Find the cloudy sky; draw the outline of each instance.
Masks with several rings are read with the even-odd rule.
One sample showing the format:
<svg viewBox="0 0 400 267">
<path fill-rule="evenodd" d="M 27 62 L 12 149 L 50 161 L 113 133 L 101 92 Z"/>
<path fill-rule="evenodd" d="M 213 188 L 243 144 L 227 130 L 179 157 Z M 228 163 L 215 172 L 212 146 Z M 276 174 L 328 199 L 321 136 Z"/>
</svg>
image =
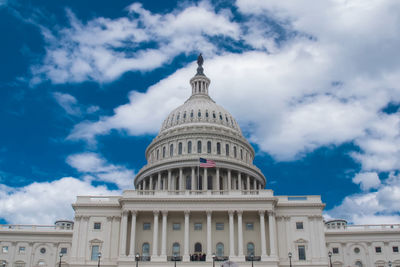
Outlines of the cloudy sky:
<svg viewBox="0 0 400 267">
<path fill-rule="evenodd" d="M 255 163 L 267 178 L 267 187 L 279 195 L 320 194 L 326 206 L 325 218 L 344 218 L 355 224 L 400 223 L 400 9 L 400 0 L 261 1 L 251 0 L 223 1 L 111 1 L 34 1 L 0 0 L 0 98 L 0 223 L 36 224 L 52 224 L 56 218 L 73 218 L 71 204 L 78 195 L 120 194 L 122 190 L 133 188 L 134 175 L 145 163 L 144 150 L 157 133 L 163 120 L 171 110 L 185 101 L 191 92 L 189 80 L 195 73 L 195 61 L 198 54 L 203 52 L 205 73 L 211 79 L 210 96 L 232 113 L 257 152 Z"/>
</svg>

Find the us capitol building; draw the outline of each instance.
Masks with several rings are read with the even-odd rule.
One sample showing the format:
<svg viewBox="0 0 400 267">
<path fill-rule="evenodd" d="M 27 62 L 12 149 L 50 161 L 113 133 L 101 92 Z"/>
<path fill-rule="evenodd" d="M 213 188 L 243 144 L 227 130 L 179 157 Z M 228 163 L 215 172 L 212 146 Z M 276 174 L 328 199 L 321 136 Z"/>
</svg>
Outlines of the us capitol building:
<svg viewBox="0 0 400 267">
<path fill-rule="evenodd" d="M 252 163 L 256 152 L 244 137 L 238 124 L 230 113 L 213 101 L 209 95 L 210 80 L 203 72 L 203 60 L 200 54 L 196 74 L 190 81 L 192 91 L 188 100 L 170 113 L 162 124 L 160 132 L 147 148 L 145 153 L 147 162 L 134 179 L 135 190 L 125 190 L 121 196 L 78 196 L 73 206 L 75 213 L 74 221 L 57 221 L 54 226 L 0 225 L 0 267 L 91 266 L 150 266 L 154 267 L 171 266 L 218 266 L 226 262 L 231 265 L 248 266 L 351 266 L 361 267 L 400 266 L 400 225 L 348 225 L 345 220 L 324 221 L 322 215 L 324 204 L 319 196 L 277 196 L 267 188 L 265 175 Z M 199 167 L 201 157 L 204 163 Z"/>
</svg>

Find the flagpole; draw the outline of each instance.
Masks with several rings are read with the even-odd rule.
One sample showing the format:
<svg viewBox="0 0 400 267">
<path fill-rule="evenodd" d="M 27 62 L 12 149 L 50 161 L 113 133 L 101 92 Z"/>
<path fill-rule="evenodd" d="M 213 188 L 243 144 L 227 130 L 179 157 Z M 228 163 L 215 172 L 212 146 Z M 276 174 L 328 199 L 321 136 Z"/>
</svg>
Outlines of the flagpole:
<svg viewBox="0 0 400 267">
<path fill-rule="evenodd" d="M 199 188 L 199 171 L 200 161 L 200 157 L 198 161 L 198 166 L 197 166 L 198 168 L 197 175 L 198 173 L 197 177 L 198 175 L 197 179 L 198 177 L 197 182 L 197 190 L 201 190 Z"/>
</svg>

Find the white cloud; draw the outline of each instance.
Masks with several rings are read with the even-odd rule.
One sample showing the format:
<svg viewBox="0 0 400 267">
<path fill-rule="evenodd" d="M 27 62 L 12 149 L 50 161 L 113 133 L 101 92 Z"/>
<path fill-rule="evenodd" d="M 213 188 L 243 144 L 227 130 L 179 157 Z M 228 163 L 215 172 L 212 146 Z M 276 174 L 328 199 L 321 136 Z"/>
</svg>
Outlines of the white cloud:
<svg viewBox="0 0 400 267">
<path fill-rule="evenodd" d="M 71 155 L 66 160 L 69 165 L 76 169 L 80 172 L 84 174 L 84 178 L 88 181 L 102 181 L 116 184 L 119 189 L 126 189 L 133 188 L 133 180 L 135 176 L 134 172 L 130 170 L 123 166 L 116 165 L 108 163 L 103 157 L 96 153 L 89 153 L 83 153 Z"/>
<path fill-rule="evenodd" d="M 379 187 L 381 183 L 378 174 L 375 172 L 366 172 L 362 173 L 359 173 L 352 179 L 353 183 L 360 184 L 361 189 L 365 191 L 367 191 L 371 189 L 375 189 Z"/>
<path fill-rule="evenodd" d="M 99 17 L 84 24 L 76 18 L 71 11 L 67 11 L 71 27 L 60 30 L 55 33 L 47 29 L 42 29 L 47 45 L 47 52 L 42 65 L 33 66 L 32 71 L 34 75 L 32 82 L 37 83 L 49 78 L 53 83 L 80 82 L 87 80 L 94 80 L 100 82 L 107 82 L 112 81 L 127 71 L 146 71 L 157 68 L 170 61 L 176 56 L 182 53 L 190 53 L 194 51 L 201 51 L 206 54 L 214 54 L 219 50 L 218 45 L 209 38 L 214 37 L 223 37 L 238 39 L 240 29 L 238 25 L 230 21 L 230 14 L 225 9 L 216 14 L 211 5 L 203 1 L 197 5 L 175 10 L 166 14 L 153 14 L 146 10 L 139 4 L 135 3 L 128 8 L 129 16 L 112 20 L 107 18 Z"/>
<path fill-rule="evenodd" d="M 53 96 L 58 104 L 65 110 L 67 114 L 75 116 L 80 116 L 84 114 L 89 114 L 97 112 L 100 108 L 97 106 L 93 106 L 85 107 L 82 105 L 80 105 L 75 97 L 71 95 L 66 93 L 55 92 L 54 91 Z"/>
<path fill-rule="evenodd" d="M 17 224 L 42 224 L 51 225 L 58 219 L 73 219 L 73 210 L 70 204 L 76 202 L 76 195 L 117 195 L 121 192 L 108 190 L 103 186 L 94 187 L 90 183 L 71 177 L 65 177 L 51 182 L 33 183 L 24 187 L 16 188 L 11 188 L 4 185 L 0 185 L 0 211 L 1 217 L 5 219 L 8 223 Z"/>
</svg>

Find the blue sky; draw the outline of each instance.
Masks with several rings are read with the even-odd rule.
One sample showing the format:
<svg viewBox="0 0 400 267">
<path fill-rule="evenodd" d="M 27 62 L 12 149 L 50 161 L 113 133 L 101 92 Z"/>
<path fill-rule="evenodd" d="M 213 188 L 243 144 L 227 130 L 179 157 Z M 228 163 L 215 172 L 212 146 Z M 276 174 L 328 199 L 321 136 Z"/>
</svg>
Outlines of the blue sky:
<svg viewBox="0 0 400 267">
<path fill-rule="evenodd" d="M 77 195 L 120 194 L 123 189 L 133 188 L 133 177 L 145 163 L 144 150 L 156 135 L 163 120 L 171 110 L 183 103 L 190 93 L 189 79 L 195 74 L 195 58 L 203 52 L 205 73 L 211 79 L 210 96 L 232 113 L 256 151 L 255 163 L 267 178 L 267 187 L 279 195 L 320 194 L 326 206 L 325 218 L 344 218 L 353 223 L 400 223 L 400 135 L 400 87 L 400 63 L 398 51 L 400 44 L 400 3 L 394 0 L 350 1 L 274 1 L 145 1 L 141 2 L 125 1 L 24 1 L 0 0 L 0 33 L 3 37 L 0 43 L 0 181 L 0 214 L 2 223 L 49 224 L 60 218 L 73 218 L 71 205 Z"/>
</svg>

